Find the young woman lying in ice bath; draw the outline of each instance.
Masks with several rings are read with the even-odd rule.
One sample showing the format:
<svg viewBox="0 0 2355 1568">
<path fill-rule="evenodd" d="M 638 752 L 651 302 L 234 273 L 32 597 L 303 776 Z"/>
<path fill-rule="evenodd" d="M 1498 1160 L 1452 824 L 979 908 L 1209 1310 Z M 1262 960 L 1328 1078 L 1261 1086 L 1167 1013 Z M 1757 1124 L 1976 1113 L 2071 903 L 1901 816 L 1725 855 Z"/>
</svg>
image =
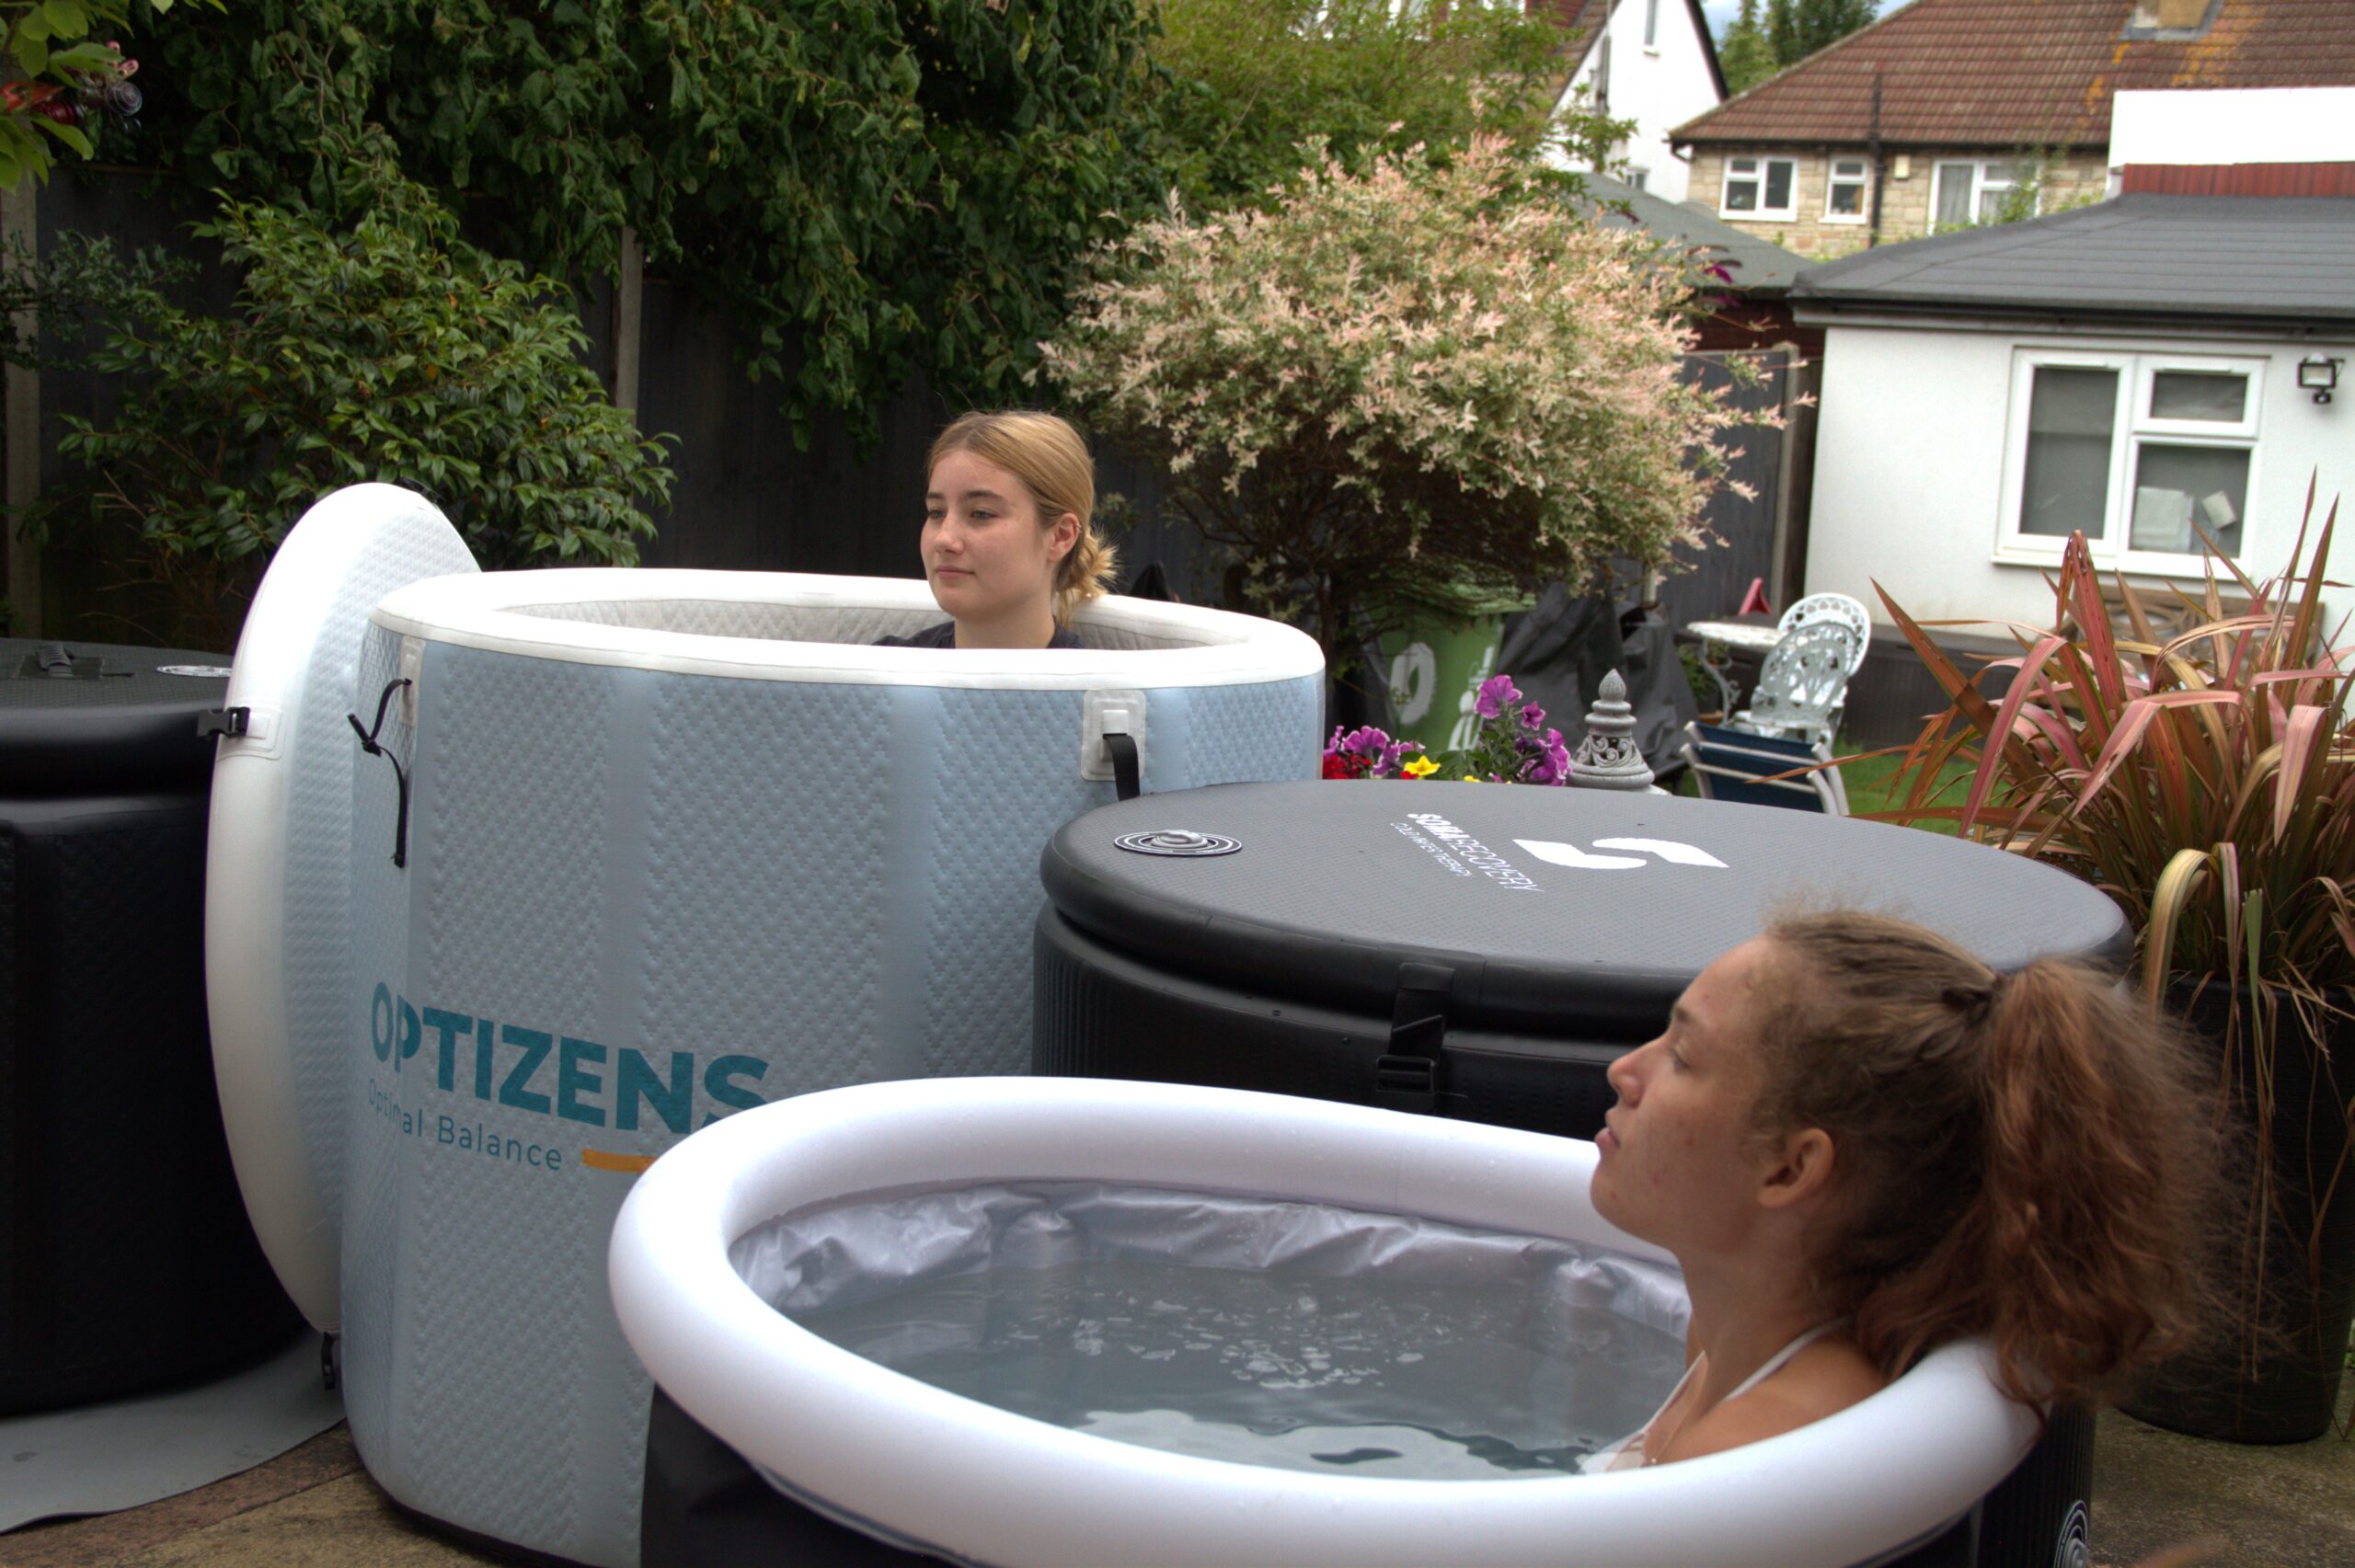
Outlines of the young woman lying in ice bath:
<svg viewBox="0 0 2355 1568">
<path fill-rule="evenodd" d="M 950 424 L 936 441 L 927 462 L 928 485 L 920 549 L 936 602 L 953 619 L 907 637 L 880 637 L 879 645 L 945 648 L 1079 648 L 1067 623 L 1077 606 L 1103 593 L 1115 567 L 1114 553 L 1093 527 L 1094 471 L 1085 441 L 1066 420 L 1041 412 L 969 413 Z"/>
<path fill-rule="evenodd" d="M 1603 1216 L 1677 1255 L 1692 1301 L 1685 1378 L 1649 1424 L 1586 1463 L 1598 1471 L 1696 1458 L 1790 1431 L 1865 1400 L 1937 1345 L 1978 1333 L 1993 1339 L 2001 1385 L 2014 1397 L 2041 1405 L 2085 1398 L 2177 1340 L 2192 1318 L 2198 1266 L 2190 1226 L 2215 1158 L 2178 1037 L 2093 972 L 2047 960 L 2007 979 L 1918 926 L 1852 912 L 1788 919 L 1717 960 L 1686 989 L 1666 1034 L 1619 1060 L 1591 1195 Z"/>
</svg>

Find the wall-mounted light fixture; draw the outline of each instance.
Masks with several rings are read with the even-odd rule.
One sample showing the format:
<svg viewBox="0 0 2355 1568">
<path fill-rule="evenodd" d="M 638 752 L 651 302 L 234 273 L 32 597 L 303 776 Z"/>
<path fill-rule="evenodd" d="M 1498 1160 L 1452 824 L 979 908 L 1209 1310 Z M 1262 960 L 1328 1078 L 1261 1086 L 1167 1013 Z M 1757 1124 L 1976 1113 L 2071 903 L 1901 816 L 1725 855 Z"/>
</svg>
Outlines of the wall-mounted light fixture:
<svg viewBox="0 0 2355 1568">
<path fill-rule="evenodd" d="M 2314 404 L 2327 405 L 2333 401 L 2332 394 L 2337 384 L 2341 360 L 2316 354 L 2302 360 L 2298 366 L 2298 385 L 2312 392 Z"/>
</svg>

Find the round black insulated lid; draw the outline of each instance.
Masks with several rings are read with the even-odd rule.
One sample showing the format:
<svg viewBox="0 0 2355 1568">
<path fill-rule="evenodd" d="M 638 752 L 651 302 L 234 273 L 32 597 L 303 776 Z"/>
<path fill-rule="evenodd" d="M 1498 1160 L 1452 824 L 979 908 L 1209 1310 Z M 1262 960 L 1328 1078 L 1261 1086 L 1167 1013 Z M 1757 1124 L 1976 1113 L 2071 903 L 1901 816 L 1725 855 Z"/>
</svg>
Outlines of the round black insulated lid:
<svg viewBox="0 0 2355 1568">
<path fill-rule="evenodd" d="M 2109 898 L 2066 874 L 2003 852 L 1913 829 L 1793 811 L 1652 795 L 1466 783 L 1296 780 L 1144 795 L 1087 812 L 1059 830 L 1042 855 L 1042 882 L 1061 916 L 1101 941 L 1177 972 L 1299 999 L 1389 1011 L 1405 963 L 1447 966 L 1455 1020 L 1545 1031 L 1651 1032 L 1699 969 L 1789 910 L 1854 907 L 1911 919 L 1956 940 L 2005 973 L 2044 956 L 2079 956 L 2121 967 L 2131 956 L 2131 932 Z"/>
<path fill-rule="evenodd" d="M 40 795 L 70 789 L 129 789 L 206 781 L 213 760 L 213 741 L 198 734 L 198 715 L 224 704 L 231 658 L 219 654 L 87 642 L 0 638 L 0 791 Z"/>
</svg>

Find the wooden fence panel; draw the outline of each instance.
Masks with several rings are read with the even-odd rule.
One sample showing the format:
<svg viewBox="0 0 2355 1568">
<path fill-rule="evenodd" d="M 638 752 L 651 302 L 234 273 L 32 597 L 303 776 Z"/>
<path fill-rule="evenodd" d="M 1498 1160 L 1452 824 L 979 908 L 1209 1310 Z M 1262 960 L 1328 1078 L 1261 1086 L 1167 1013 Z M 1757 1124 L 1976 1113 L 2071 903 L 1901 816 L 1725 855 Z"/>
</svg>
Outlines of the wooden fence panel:
<svg viewBox="0 0 2355 1568">
<path fill-rule="evenodd" d="M 1763 578 L 1771 594 L 1780 576 L 1775 553 L 1778 501 L 1785 492 L 1785 467 L 1792 460 L 1781 430 L 1752 427 L 1729 431 L 1724 443 L 1739 452 L 1729 475 L 1755 491 L 1747 498 L 1727 486 L 1713 497 L 1702 519 L 1707 536 L 1700 546 L 1678 551 L 1673 567 L 1660 585 L 1657 597 L 1662 615 L 1671 626 L 1736 612 L 1752 580 Z M 1686 373 L 1725 392 L 1729 402 L 1747 415 L 1782 410 L 1790 394 L 1793 363 L 1780 353 L 1745 353 L 1762 373 L 1754 385 L 1739 383 L 1726 362 L 1734 355 L 1721 352 L 1689 355 Z"/>
</svg>

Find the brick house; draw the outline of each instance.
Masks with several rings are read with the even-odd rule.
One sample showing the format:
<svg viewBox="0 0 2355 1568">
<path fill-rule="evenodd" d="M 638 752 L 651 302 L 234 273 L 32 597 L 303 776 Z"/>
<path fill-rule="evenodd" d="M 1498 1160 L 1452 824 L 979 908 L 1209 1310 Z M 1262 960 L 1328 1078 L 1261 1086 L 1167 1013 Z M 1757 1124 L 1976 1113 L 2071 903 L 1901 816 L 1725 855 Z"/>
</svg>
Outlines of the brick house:
<svg viewBox="0 0 2355 1568">
<path fill-rule="evenodd" d="M 2108 150 L 2111 97 L 2120 89 L 2297 87 L 2355 85 L 2355 7 L 2347 0 L 1917 0 L 1674 130 L 1671 141 L 1690 157 L 1690 196 L 1737 226 L 1798 253 L 1825 258 L 1985 221 L 2012 206 L 2051 212 L 2116 193 Z"/>
</svg>

